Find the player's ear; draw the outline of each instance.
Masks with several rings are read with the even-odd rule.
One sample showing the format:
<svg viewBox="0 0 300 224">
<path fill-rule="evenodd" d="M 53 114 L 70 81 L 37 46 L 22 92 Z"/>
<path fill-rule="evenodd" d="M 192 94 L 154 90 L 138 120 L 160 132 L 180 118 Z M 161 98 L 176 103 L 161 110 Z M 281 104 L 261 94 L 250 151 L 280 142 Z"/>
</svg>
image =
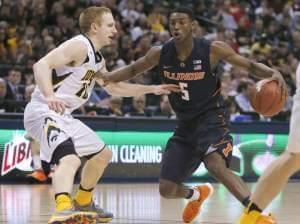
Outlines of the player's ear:
<svg viewBox="0 0 300 224">
<path fill-rule="evenodd" d="M 97 27 L 97 24 L 94 22 L 92 23 L 91 24 L 90 30 L 92 31 L 96 31 Z"/>
</svg>

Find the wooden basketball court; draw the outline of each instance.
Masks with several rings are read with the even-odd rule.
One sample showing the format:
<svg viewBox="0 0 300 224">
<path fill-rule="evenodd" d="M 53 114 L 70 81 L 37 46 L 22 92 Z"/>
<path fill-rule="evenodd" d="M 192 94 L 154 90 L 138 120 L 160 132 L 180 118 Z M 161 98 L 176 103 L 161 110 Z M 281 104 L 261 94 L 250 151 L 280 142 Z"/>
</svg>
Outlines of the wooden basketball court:
<svg viewBox="0 0 300 224">
<path fill-rule="evenodd" d="M 185 200 L 179 200 L 175 199 L 169 200 L 164 199 L 159 196 L 157 183 L 143 184 L 139 183 L 129 184 L 102 184 L 98 185 L 95 191 L 95 199 L 101 206 L 114 213 L 115 217 L 111 223 L 132 224 L 154 224 L 161 223 L 165 224 L 182 223 L 181 218 L 181 212 L 186 202 Z M 0 185 L 0 223 L 19 224 L 41 224 L 47 222 L 54 208 L 53 193 L 50 185 Z M 219 184 L 214 184 L 215 192 L 205 205 L 200 216 L 192 223 L 213 224 L 233 224 L 237 219 L 243 208 L 223 186 Z M 300 210 L 299 206 L 300 200 L 300 183 L 289 183 L 283 193 L 276 198 L 268 210 L 271 210 L 277 219 L 279 224 L 296 224 L 300 222 Z"/>
</svg>

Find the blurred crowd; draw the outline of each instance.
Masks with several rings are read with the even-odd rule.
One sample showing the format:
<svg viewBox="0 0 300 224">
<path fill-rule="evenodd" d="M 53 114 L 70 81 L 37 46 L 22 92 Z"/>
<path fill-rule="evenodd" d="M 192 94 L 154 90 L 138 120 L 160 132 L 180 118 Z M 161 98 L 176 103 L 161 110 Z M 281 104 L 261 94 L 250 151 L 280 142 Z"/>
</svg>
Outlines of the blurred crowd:
<svg viewBox="0 0 300 224">
<path fill-rule="evenodd" d="M 64 41 L 80 33 L 78 26 L 78 16 L 85 7 L 93 5 L 103 5 L 108 7 L 112 10 L 115 17 L 118 34 L 113 44 L 103 49 L 102 53 L 106 59 L 108 70 L 112 70 L 130 63 L 142 56 L 154 45 L 160 45 L 164 43 L 170 38 L 167 15 L 172 8 L 180 5 L 189 6 L 195 11 L 196 19 L 195 36 L 227 42 L 236 52 L 246 57 L 263 63 L 279 70 L 283 75 L 288 84 L 289 94 L 284 110 L 276 116 L 272 120 L 288 121 L 292 104 L 292 96 L 295 90 L 295 73 L 297 64 L 300 59 L 300 0 L 177 0 L 171 1 L 151 0 L 2 0 L 0 10 L 0 113 L 9 112 L 23 112 L 24 108 L 30 97 L 35 85 L 33 76 L 32 65 L 41 57 Z M 113 116 L 161 116 L 175 118 L 167 97 L 150 95 L 131 98 L 112 97 L 100 87 L 96 86 L 88 103 L 74 113 L 92 116 L 102 115 Z M 246 71 L 222 62 L 217 69 L 218 73 L 222 80 L 222 93 L 230 110 L 232 121 L 269 120 L 256 114 L 251 106 L 249 99 L 249 91 L 257 80 L 251 79 Z M 129 81 L 134 83 L 151 84 L 160 84 L 160 78 L 155 67 L 154 69 Z"/>
</svg>

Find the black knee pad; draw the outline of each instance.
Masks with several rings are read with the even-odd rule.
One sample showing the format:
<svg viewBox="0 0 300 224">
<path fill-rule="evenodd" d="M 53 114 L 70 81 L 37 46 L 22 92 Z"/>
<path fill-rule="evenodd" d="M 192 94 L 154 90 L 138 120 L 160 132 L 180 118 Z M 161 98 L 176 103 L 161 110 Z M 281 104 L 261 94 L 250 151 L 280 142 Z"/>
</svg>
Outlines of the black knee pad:
<svg viewBox="0 0 300 224">
<path fill-rule="evenodd" d="M 77 155 L 77 154 L 75 150 L 74 144 L 71 139 L 72 138 L 70 138 L 58 145 L 54 151 L 53 156 L 52 154 L 51 164 L 58 164 L 60 159 L 68 155 Z"/>
<path fill-rule="evenodd" d="M 58 165 L 61 158 L 62 158 L 68 155 L 77 155 L 77 153 L 76 153 L 73 141 L 72 142 L 71 138 L 68 139 L 57 146 L 53 153 L 50 163 L 46 162 L 47 161 L 42 161 L 42 167 L 44 171 L 46 174 L 47 175 L 50 173 L 51 169 L 51 165 L 54 164 Z"/>
</svg>

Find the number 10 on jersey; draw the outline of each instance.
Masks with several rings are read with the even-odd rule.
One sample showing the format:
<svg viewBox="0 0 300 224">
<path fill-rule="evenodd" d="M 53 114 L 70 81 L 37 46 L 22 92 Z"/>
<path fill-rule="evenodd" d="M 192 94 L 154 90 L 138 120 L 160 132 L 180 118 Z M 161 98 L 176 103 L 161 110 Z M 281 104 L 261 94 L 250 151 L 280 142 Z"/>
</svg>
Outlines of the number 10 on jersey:
<svg viewBox="0 0 300 224">
<path fill-rule="evenodd" d="M 190 99 L 188 89 L 188 83 L 180 82 L 179 81 L 179 86 L 180 88 L 182 93 L 181 98 L 184 100 L 189 101 Z"/>
</svg>

